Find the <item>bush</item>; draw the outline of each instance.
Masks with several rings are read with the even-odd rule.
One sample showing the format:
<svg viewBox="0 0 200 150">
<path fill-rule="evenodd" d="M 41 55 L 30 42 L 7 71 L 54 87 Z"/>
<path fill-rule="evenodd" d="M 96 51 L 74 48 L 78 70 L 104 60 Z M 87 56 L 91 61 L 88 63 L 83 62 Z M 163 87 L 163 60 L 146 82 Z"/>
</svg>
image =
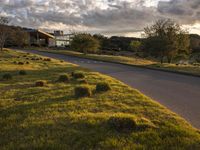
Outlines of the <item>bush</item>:
<svg viewBox="0 0 200 150">
<path fill-rule="evenodd" d="M 45 86 L 46 82 L 46 81 L 39 80 L 41 81 L 36 81 L 35 86 L 40 87 L 41 87 Z"/>
<path fill-rule="evenodd" d="M 114 117 L 110 117 L 108 120 L 108 124 L 110 128 L 115 130 L 119 132 L 124 131 L 130 131 L 136 129 L 137 125 L 135 120 L 131 117 L 125 116 L 112 116 Z"/>
<path fill-rule="evenodd" d="M 22 70 L 20 70 L 19 73 L 19 75 L 26 75 L 27 74 L 26 71 Z"/>
<path fill-rule="evenodd" d="M 85 78 L 85 76 L 83 72 L 76 72 L 72 73 L 72 76 L 76 79 L 80 79 Z"/>
<path fill-rule="evenodd" d="M 59 82 L 68 82 L 70 79 L 68 75 L 60 75 L 58 81 Z"/>
<path fill-rule="evenodd" d="M 103 92 L 111 90 L 111 88 L 109 84 L 105 82 L 101 82 L 103 83 L 97 83 L 96 87 L 96 91 L 99 92 Z"/>
<path fill-rule="evenodd" d="M 6 74 L 4 74 L 2 78 L 5 80 L 11 80 L 12 79 L 12 75 L 8 73 Z"/>
<path fill-rule="evenodd" d="M 26 64 L 30 64 L 27 60 Z"/>
<path fill-rule="evenodd" d="M 75 91 L 75 96 L 79 98 L 81 97 L 85 97 L 90 96 L 92 95 L 91 88 L 88 86 L 78 86 L 80 87 L 76 87 L 74 93 Z"/>
</svg>

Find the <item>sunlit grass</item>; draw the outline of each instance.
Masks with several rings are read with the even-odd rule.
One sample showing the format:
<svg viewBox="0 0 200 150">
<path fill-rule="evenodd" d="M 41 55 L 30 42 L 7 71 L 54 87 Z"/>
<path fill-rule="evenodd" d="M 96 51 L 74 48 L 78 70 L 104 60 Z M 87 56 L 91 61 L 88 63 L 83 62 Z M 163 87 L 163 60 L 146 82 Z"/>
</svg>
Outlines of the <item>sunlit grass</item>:
<svg viewBox="0 0 200 150">
<path fill-rule="evenodd" d="M 78 56 L 78 57 L 94 59 L 99 60 L 113 62 L 121 63 L 131 65 L 138 66 L 142 66 L 150 68 L 172 71 L 174 71 L 182 73 L 188 73 L 196 75 L 200 75 L 200 66 L 189 65 L 185 65 L 167 64 L 168 63 L 161 64 L 160 62 L 142 58 L 136 57 L 120 56 L 106 55 L 88 54 L 86 55 L 82 53 L 73 51 L 65 50 L 51 50 L 37 49 L 40 51 L 44 51 L 54 53 L 63 54 L 71 56 Z M 34 47 L 33 49 L 35 49 Z"/>
<path fill-rule="evenodd" d="M 195 129 L 184 120 L 164 107 L 145 96 L 136 90 L 110 77 L 84 69 L 72 64 L 53 59 L 51 61 L 37 60 L 28 60 L 30 64 L 19 65 L 12 62 L 17 61 L 24 62 L 29 58 L 41 58 L 41 56 L 26 53 L 27 57 L 23 57 L 24 53 L 12 51 L 5 51 L 0 54 L 0 79 L 4 73 L 10 73 L 14 78 L 8 81 L 0 80 L 0 149 L 83 149 L 162 149 L 191 149 L 195 150 L 200 148 L 200 138 L 199 131 Z M 74 97 L 74 88 L 81 85 L 79 82 L 71 77 L 71 71 L 80 71 L 84 73 L 87 82 L 91 89 L 95 90 L 96 84 L 103 81 L 110 84 L 111 90 L 101 93 L 93 92 L 92 97 L 78 98 Z M 111 129 L 108 125 L 108 121 L 111 116 L 133 117 L 139 125 L 143 120 L 153 127 L 143 130 L 137 130 L 127 133 L 121 133 Z M 70 82 L 57 82 L 58 77 L 64 74 L 69 74 L 70 78 Z M 45 80 L 47 84 L 43 87 L 36 87 L 35 82 L 39 80 Z M 21 77 L 18 73 L 19 70 L 26 70 L 27 75 Z"/>
</svg>

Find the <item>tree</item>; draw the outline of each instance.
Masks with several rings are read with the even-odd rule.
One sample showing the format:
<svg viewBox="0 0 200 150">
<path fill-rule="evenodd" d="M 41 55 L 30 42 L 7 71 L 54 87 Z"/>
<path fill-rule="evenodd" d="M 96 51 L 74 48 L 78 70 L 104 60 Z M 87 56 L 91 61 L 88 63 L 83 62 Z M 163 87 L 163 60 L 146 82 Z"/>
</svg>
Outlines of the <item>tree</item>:
<svg viewBox="0 0 200 150">
<path fill-rule="evenodd" d="M 5 43 L 9 36 L 10 32 L 10 30 L 8 26 L 7 26 L 9 22 L 9 19 L 6 17 L 0 17 L 0 48 L 2 52 L 3 50 L 3 48 Z"/>
<path fill-rule="evenodd" d="M 145 48 L 151 55 L 158 56 L 161 58 L 161 63 L 163 63 L 164 56 L 165 57 L 167 57 L 168 63 L 171 63 L 173 57 L 180 53 L 184 51 L 187 52 L 189 52 L 189 45 L 188 47 L 189 42 L 189 38 L 187 38 L 187 32 L 181 29 L 180 25 L 176 23 L 169 19 L 168 20 L 162 19 L 163 20 L 158 20 L 156 23 L 151 26 L 144 29 L 145 35 L 146 35 L 146 39 L 144 42 L 144 46 Z"/>
<path fill-rule="evenodd" d="M 93 37 L 99 41 L 100 49 L 103 50 L 107 47 L 108 38 L 103 35 L 99 34 L 94 34 Z"/>
<path fill-rule="evenodd" d="M 30 38 L 28 33 L 21 28 L 17 28 L 11 33 L 13 33 L 12 36 L 13 45 L 15 45 L 19 47 L 23 47 L 28 45 L 29 43 L 29 38 Z"/>
<path fill-rule="evenodd" d="M 83 33 L 79 34 L 76 34 L 73 39 L 70 45 L 71 45 L 72 50 L 83 52 L 85 54 L 89 53 L 87 52 L 91 52 L 93 53 L 98 51 L 100 46 L 99 41 L 89 34 Z"/>
<path fill-rule="evenodd" d="M 132 41 L 130 44 L 130 49 L 135 52 L 138 52 L 140 50 L 141 46 L 141 42 L 139 41 Z"/>
</svg>

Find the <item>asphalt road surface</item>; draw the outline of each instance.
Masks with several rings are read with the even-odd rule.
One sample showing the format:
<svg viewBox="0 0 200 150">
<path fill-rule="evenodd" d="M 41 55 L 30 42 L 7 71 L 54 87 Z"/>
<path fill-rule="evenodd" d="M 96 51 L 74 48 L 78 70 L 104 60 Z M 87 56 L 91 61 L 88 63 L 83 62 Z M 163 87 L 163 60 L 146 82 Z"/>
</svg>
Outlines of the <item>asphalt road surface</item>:
<svg viewBox="0 0 200 150">
<path fill-rule="evenodd" d="M 113 77 L 131 86 L 132 87 L 137 89 L 146 95 L 150 97 L 178 114 L 183 117 L 188 121 L 195 127 L 200 129 L 200 77 L 195 77 L 184 75 L 153 70 L 143 68 L 139 68 L 130 66 L 111 63 L 80 58 L 59 54 L 55 54 L 31 50 L 29 52 L 58 59 L 61 59 L 65 61 L 80 65 L 81 66 Z"/>
</svg>

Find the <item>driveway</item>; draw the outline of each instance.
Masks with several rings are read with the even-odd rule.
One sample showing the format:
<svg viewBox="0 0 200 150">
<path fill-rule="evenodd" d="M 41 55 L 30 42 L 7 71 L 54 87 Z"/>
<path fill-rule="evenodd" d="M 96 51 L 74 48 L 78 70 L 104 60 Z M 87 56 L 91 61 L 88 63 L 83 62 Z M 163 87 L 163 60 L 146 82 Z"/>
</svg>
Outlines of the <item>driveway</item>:
<svg viewBox="0 0 200 150">
<path fill-rule="evenodd" d="M 150 97 L 165 106 L 169 109 L 175 112 L 184 118 L 189 122 L 195 127 L 200 129 L 200 77 L 195 77 L 184 75 L 166 72 L 141 68 L 118 64 L 92 60 L 63 55 L 61 54 L 55 54 L 43 52 L 33 51 L 35 50 L 29 50 L 29 52 L 58 59 L 61 59 L 81 66 L 113 77 L 131 86 L 132 87 L 137 89 L 146 95 Z"/>
</svg>

